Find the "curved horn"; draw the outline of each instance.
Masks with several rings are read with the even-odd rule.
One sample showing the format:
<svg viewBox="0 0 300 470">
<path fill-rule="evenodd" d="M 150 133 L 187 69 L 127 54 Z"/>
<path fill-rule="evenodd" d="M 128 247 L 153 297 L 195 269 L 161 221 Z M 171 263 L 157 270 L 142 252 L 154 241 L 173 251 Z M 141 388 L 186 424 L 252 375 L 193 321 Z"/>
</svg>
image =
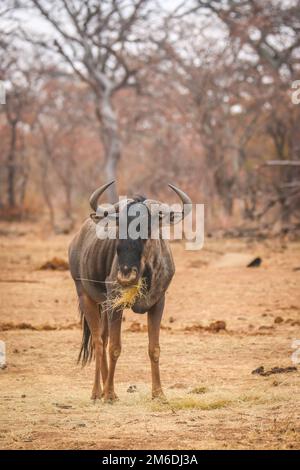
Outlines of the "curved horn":
<svg viewBox="0 0 300 470">
<path fill-rule="evenodd" d="M 179 196 L 181 200 L 183 205 L 181 213 L 179 213 L 173 212 L 171 216 L 171 223 L 176 223 L 183 219 L 184 218 L 191 212 L 192 208 L 192 201 L 187 194 L 175 186 L 171 184 L 167 185 Z M 180 216 L 179 220 L 176 220 L 176 216 Z"/>
<path fill-rule="evenodd" d="M 105 184 L 94 191 L 91 196 L 89 200 L 90 206 L 96 213 L 98 205 L 98 200 L 105 190 L 114 183 L 114 180 L 110 182 Z"/>
<path fill-rule="evenodd" d="M 183 206 L 182 211 L 176 213 L 172 212 L 171 223 L 175 223 L 182 219 L 191 212 L 192 208 L 192 201 L 187 194 L 175 186 L 171 184 L 167 184 L 180 198 L 182 202 Z M 149 207 L 154 204 L 158 205 L 158 211 L 164 213 L 169 214 L 170 212 L 169 210 L 164 208 L 165 204 L 155 200 L 148 199 L 143 202 Z M 176 216 L 178 216 L 181 218 L 178 220 L 176 220 Z"/>
<path fill-rule="evenodd" d="M 192 209 L 192 201 L 187 194 L 175 186 L 171 184 L 168 184 L 168 185 L 180 198 L 183 204 L 186 208 L 187 209 L 185 215 L 187 215 Z"/>
</svg>

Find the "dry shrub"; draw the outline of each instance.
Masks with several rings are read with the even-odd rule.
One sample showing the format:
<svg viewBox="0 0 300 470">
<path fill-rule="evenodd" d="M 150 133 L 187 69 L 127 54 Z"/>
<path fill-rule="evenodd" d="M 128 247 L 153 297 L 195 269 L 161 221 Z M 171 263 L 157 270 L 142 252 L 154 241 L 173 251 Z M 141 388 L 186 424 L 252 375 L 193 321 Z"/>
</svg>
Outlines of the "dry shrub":
<svg viewBox="0 0 300 470">
<path fill-rule="evenodd" d="M 203 326 L 199 323 L 184 327 L 184 331 L 191 332 L 200 332 L 205 331 L 214 333 L 218 333 L 220 331 L 227 331 L 226 328 L 226 322 L 224 321 L 219 320 L 211 323 L 207 326 Z"/>
<path fill-rule="evenodd" d="M 64 260 L 60 258 L 56 257 L 55 257 L 41 265 L 39 269 L 42 270 L 57 270 L 62 271 L 70 269 L 68 263 Z"/>
</svg>

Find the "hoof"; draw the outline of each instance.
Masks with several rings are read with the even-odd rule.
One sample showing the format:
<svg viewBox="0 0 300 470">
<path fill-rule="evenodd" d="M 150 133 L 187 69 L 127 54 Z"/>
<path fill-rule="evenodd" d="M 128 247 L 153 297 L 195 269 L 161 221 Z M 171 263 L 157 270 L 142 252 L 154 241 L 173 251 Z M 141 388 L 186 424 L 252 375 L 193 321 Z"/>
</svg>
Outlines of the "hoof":
<svg viewBox="0 0 300 470">
<path fill-rule="evenodd" d="M 107 392 L 106 394 L 104 391 L 102 395 L 104 403 L 112 404 L 120 399 L 118 397 L 115 393 L 116 392 Z"/>
<path fill-rule="evenodd" d="M 100 392 L 98 391 L 94 392 L 96 391 L 93 391 L 91 397 L 91 401 L 92 399 L 95 403 L 96 400 L 101 400 L 102 394 L 101 390 Z"/>
<path fill-rule="evenodd" d="M 168 401 L 166 397 L 162 391 L 152 392 L 152 400 L 154 400 L 159 401 L 159 402 L 164 404 L 168 404 Z"/>
</svg>

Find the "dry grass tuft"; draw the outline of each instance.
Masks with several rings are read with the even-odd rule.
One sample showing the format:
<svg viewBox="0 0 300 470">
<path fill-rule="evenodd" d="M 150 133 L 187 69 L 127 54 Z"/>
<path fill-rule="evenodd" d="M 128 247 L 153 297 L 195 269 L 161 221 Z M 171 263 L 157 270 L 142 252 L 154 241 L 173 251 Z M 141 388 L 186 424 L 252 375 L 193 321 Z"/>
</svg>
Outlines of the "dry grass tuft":
<svg viewBox="0 0 300 470">
<path fill-rule="evenodd" d="M 137 284 L 129 287 L 123 287 L 116 285 L 112 290 L 110 295 L 104 303 L 105 310 L 110 311 L 127 308 L 131 308 L 137 300 L 145 298 L 146 294 L 146 282 L 145 278 L 140 278 Z"/>
<path fill-rule="evenodd" d="M 207 387 L 201 386 L 199 387 L 195 387 L 188 393 L 193 394 L 203 394 L 207 393 L 208 390 Z"/>
<path fill-rule="evenodd" d="M 206 400 L 201 400 L 197 398 L 189 396 L 184 397 L 179 397 L 170 399 L 169 401 L 165 403 L 161 401 L 153 401 L 151 405 L 151 410 L 157 412 L 162 411 L 166 411 L 169 407 L 172 411 L 187 410 L 191 410 L 191 409 L 204 411 L 220 409 L 224 408 L 231 404 L 231 400 L 226 399 Z"/>
</svg>

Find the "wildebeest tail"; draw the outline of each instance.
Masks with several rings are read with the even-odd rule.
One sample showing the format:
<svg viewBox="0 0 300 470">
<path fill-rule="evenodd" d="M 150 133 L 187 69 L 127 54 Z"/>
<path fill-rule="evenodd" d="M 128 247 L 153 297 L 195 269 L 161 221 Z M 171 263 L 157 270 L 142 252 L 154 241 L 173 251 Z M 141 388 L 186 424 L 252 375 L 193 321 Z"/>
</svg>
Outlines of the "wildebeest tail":
<svg viewBox="0 0 300 470">
<path fill-rule="evenodd" d="M 93 350 L 91 334 L 88 324 L 86 320 L 83 312 L 79 302 L 79 310 L 81 319 L 82 329 L 83 334 L 82 335 L 82 341 L 80 351 L 78 357 L 78 363 L 81 362 L 83 367 L 84 366 L 89 362 L 90 362 L 93 356 Z"/>
</svg>

